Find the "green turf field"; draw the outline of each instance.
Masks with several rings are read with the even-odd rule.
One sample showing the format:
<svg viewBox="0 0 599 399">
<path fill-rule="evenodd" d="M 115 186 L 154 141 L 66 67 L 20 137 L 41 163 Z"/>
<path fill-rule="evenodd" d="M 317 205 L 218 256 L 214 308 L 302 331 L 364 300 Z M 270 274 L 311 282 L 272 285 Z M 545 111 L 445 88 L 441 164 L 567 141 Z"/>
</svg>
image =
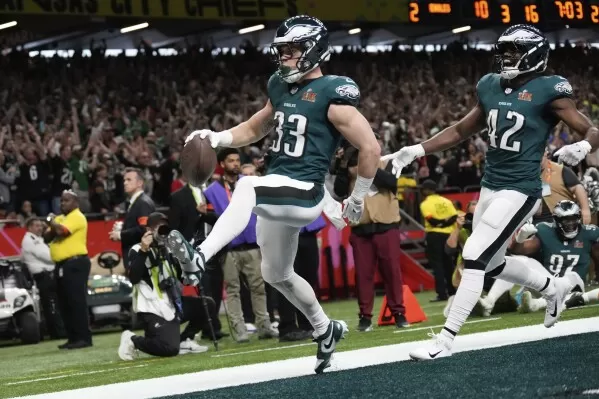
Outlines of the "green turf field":
<svg viewBox="0 0 599 399">
<path fill-rule="evenodd" d="M 163 399 L 194 399 L 265 398 L 269 397 L 290 398 L 395 398 L 410 397 L 433 398 L 509 398 L 590 397 L 581 393 L 599 388 L 599 368 L 596 364 L 595 354 L 599 353 L 599 341 L 596 333 L 590 333 L 503 347 L 462 353 L 432 362 L 400 362 L 310 376 L 271 381 L 262 383 L 160 398 Z"/>
<path fill-rule="evenodd" d="M 229 336 L 220 341 L 219 351 L 215 352 L 210 342 L 201 341 L 211 349 L 203 354 L 187 355 L 164 359 L 143 357 L 133 362 L 121 362 L 117 355 L 120 331 L 94 335 L 94 348 L 71 351 L 61 351 L 56 348 L 60 341 L 47 341 L 31 346 L 9 345 L 0 348 L 0 358 L 3 363 L 0 369 L 0 398 L 50 392 L 186 373 L 211 369 L 314 355 L 315 345 L 309 341 L 279 344 L 276 340 L 260 341 L 254 338 L 247 344 L 236 344 Z M 350 327 L 350 333 L 337 350 L 343 351 L 426 339 L 428 330 L 421 327 L 442 325 L 444 321 L 442 310 L 446 303 L 430 304 L 429 300 L 434 293 L 423 293 L 416 296 L 430 319 L 425 322 L 414 325 L 397 333 L 395 327 L 381 327 L 367 333 L 360 333 L 356 331 L 358 321 L 356 300 L 325 303 L 325 310 L 331 318 L 346 320 Z M 465 334 L 542 323 L 543 313 L 527 314 L 510 313 L 495 315 L 488 319 L 471 318 L 461 331 Z M 599 307 L 588 307 L 564 312 L 561 317 L 565 320 L 599 315 Z M 374 306 L 377 314 L 380 306 L 380 297 Z M 223 326 L 228 325 L 223 318 Z"/>
</svg>

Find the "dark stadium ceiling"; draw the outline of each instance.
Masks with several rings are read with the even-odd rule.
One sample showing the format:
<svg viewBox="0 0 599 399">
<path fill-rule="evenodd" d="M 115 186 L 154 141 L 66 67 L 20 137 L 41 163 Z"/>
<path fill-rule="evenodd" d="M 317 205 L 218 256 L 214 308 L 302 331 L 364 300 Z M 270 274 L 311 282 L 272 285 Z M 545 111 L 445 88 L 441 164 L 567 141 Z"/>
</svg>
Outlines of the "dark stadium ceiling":
<svg viewBox="0 0 599 399">
<path fill-rule="evenodd" d="M 150 43 L 155 48 L 178 48 L 185 47 L 186 43 L 198 45 L 213 45 L 217 47 L 237 47 L 247 39 L 260 47 L 269 44 L 273 37 L 276 24 L 266 22 L 263 30 L 242 35 L 238 34 L 238 29 L 258 24 L 254 21 L 249 23 L 178 20 L 152 20 L 148 28 L 125 34 L 120 33 L 121 28 L 146 21 L 130 19 L 125 20 L 100 17 L 54 17 L 50 19 L 38 16 L 20 16 L 13 18 L 3 14 L 0 24 L 14 20 L 18 22 L 17 26 L 0 31 L 0 43 L 5 48 L 23 46 L 27 50 L 88 49 L 91 40 L 99 41 L 106 40 L 108 49 L 133 49 L 138 47 L 141 38 Z M 504 27 L 480 29 L 473 28 L 465 33 L 455 34 L 451 32 L 452 28 L 378 24 L 330 23 L 328 26 L 331 33 L 333 45 L 349 45 L 358 46 L 365 42 L 370 45 L 383 45 L 396 43 L 405 44 L 447 44 L 461 37 L 467 39 L 469 43 L 492 44 Z M 574 43 L 599 43 L 599 30 L 583 29 L 562 29 L 546 33 L 552 42 L 569 40 Z M 361 33 L 350 35 L 348 31 L 354 28 L 361 28 Z"/>
</svg>

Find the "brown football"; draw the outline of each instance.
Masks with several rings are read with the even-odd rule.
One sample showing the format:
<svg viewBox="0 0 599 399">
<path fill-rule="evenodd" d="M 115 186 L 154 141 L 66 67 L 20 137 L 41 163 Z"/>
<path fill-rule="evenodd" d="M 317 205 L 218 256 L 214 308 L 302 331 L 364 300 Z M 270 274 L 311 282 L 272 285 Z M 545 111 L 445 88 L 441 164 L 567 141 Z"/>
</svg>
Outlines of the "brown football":
<svg viewBox="0 0 599 399">
<path fill-rule="evenodd" d="M 209 139 L 202 139 L 197 134 L 191 141 L 186 144 L 181 154 L 181 169 L 185 180 L 195 187 L 200 187 L 212 177 L 217 163 L 217 156 L 215 150 L 211 147 Z"/>
</svg>

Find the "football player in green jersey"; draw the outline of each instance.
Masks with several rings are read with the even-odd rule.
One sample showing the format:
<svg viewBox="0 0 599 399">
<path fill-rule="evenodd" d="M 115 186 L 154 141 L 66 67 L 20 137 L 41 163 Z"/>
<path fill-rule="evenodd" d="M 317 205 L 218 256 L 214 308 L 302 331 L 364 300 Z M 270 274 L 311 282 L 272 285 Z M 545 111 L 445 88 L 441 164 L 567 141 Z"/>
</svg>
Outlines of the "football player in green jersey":
<svg viewBox="0 0 599 399">
<path fill-rule="evenodd" d="M 516 235 L 515 242 L 511 249 L 512 252 L 525 255 L 531 255 L 541 251 L 543 256 L 543 265 L 548 274 L 562 277 L 572 273 L 569 277 L 572 281 L 576 291 L 580 293 L 575 296 L 584 300 L 584 283 L 589 271 L 591 247 L 599 242 L 599 228 L 594 225 L 583 225 L 581 209 L 574 201 L 564 200 L 556 204 L 553 213 L 554 223 L 540 223 L 535 226 L 531 224 L 525 224 Z M 533 299 L 530 291 L 525 291 L 522 297 L 521 311 L 530 312 L 546 308 L 546 302 L 543 298 Z M 587 303 L 598 297 L 596 292 L 590 291 L 587 296 Z M 566 302 L 573 302 L 570 296 Z"/>
<path fill-rule="evenodd" d="M 314 336 L 318 346 L 315 372 L 320 373 L 330 366 L 331 356 L 338 342 L 348 330 L 345 322 L 329 320 L 317 300 L 312 287 L 302 278 L 295 273 L 293 267 L 300 229 L 309 224 L 321 214 L 325 202 L 324 181 L 331 160 L 342 136 L 359 150 L 358 177 L 351 195 L 344 203 L 343 214 L 350 222 L 357 222 L 362 214 L 364 198 L 371 187 L 380 159 L 380 147 L 368 122 L 357 109 L 361 91 L 351 78 L 323 74 L 319 67 L 330 58 L 329 34 L 322 22 L 310 16 L 298 16 L 286 19 L 277 30 L 271 50 L 279 69 L 268 81 L 268 100 L 264 107 L 245 122 L 222 132 L 204 130 L 191 133 L 186 142 L 196 135 L 209 139 L 213 147 L 241 147 L 260 140 L 274 127 L 277 135 L 268 154 L 270 159 L 266 176 L 250 176 L 241 178 L 237 184 L 229 205 L 196 253 L 177 231 L 169 235 L 169 246 L 182 265 L 186 278 L 192 282 L 197 282 L 206 262 L 216 253 L 244 230 L 253 211 L 257 216 L 257 241 L 261 249 L 263 279 L 278 290 L 306 316 L 314 328 Z"/>
<path fill-rule="evenodd" d="M 451 355 L 453 340 L 481 295 L 485 273 L 516 284 L 523 285 L 543 294 L 548 302 L 544 323 L 547 328 L 553 326 L 563 308 L 562 301 L 572 287 L 564 278 L 549 278 L 504 257 L 511 235 L 534 214 L 540 203 L 541 192 L 540 165 L 547 139 L 552 128 L 562 119 L 571 129 L 585 136 L 584 140 L 564 147 L 557 152 L 560 161 L 570 164 L 577 164 L 592 150 L 599 148 L 599 130 L 578 111 L 572 97 L 572 88 L 566 79 L 558 76 L 544 76 L 550 49 L 547 39 L 537 28 L 526 25 L 516 25 L 508 28 L 498 39 L 496 46 L 499 73 L 486 74 L 477 85 L 478 103 L 463 119 L 421 144 L 405 147 L 393 154 L 382 158 L 392 160 L 396 174 L 419 157 L 449 149 L 486 127 L 489 135 L 489 147 L 479 201 L 474 216 L 472 233 L 463 250 L 465 268 L 462 279 L 444 327 L 440 334 L 434 336 L 432 345 L 410 352 L 411 358 L 418 360 L 429 360 Z"/>
</svg>

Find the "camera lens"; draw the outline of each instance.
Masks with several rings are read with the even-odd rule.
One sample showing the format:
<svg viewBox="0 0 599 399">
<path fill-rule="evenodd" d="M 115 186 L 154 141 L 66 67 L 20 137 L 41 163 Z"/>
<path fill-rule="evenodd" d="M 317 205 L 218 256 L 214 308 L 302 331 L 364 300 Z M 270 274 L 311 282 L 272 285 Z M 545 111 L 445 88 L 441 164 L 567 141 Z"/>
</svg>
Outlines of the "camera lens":
<svg viewBox="0 0 599 399">
<path fill-rule="evenodd" d="M 161 236 L 165 236 L 169 234 L 170 230 L 170 228 L 166 225 L 160 225 L 157 230 L 157 234 Z"/>
</svg>

